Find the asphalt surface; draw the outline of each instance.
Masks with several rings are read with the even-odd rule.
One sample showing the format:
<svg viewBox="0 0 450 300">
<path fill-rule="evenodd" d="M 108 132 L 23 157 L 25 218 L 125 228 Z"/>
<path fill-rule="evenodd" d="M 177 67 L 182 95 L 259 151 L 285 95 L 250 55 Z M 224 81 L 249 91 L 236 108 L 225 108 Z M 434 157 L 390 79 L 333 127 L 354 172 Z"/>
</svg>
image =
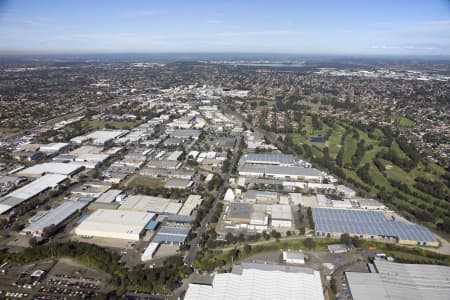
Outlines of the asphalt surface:
<svg viewBox="0 0 450 300">
<path fill-rule="evenodd" d="M 197 235 L 193 240 L 190 248 L 186 255 L 184 260 L 187 265 L 191 266 L 196 256 L 198 249 L 197 245 L 199 244 L 201 238 L 206 231 L 207 225 L 210 221 L 216 206 L 221 197 L 224 193 L 225 189 L 225 185 L 228 181 L 231 173 L 237 161 L 239 149 L 242 141 L 238 139 L 235 146 L 233 150 L 233 156 L 228 170 L 222 177 L 222 183 L 216 193 L 211 208 L 203 219 L 200 226 L 196 231 Z"/>
</svg>

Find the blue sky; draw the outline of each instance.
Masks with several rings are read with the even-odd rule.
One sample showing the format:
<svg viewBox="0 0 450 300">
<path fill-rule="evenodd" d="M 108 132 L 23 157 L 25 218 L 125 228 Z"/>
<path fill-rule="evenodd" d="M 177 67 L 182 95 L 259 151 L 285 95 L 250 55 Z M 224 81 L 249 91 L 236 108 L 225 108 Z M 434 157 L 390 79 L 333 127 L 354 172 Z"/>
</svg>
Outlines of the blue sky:
<svg viewBox="0 0 450 300">
<path fill-rule="evenodd" d="M 0 51 L 17 53 L 22 52 L 86 52 L 91 53 L 138 52 L 242 52 L 320 54 L 375 54 L 424 55 L 450 55 L 450 2 L 446 0 L 389 0 L 362 0 L 348 1 L 342 0 L 278 1 L 233 1 L 197 1 L 193 0 L 173 1 L 149 1 L 131 0 L 127 1 L 65 0 L 20 0 L 14 1 L 0 0 Z"/>
</svg>

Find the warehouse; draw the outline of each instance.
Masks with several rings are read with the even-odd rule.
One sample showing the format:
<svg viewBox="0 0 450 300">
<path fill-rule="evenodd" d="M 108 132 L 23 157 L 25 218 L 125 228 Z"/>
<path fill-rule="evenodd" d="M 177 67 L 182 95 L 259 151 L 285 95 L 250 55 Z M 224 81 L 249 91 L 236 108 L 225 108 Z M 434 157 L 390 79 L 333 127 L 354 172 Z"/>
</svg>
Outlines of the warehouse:
<svg viewBox="0 0 450 300">
<path fill-rule="evenodd" d="M 287 251 L 283 251 L 282 257 L 283 255 L 283 261 L 288 264 L 305 264 L 305 254 L 301 251 L 293 251 L 289 250 Z"/>
<path fill-rule="evenodd" d="M 58 174 L 67 176 L 72 177 L 83 169 L 83 167 L 79 165 L 69 163 L 47 162 L 48 163 L 37 164 L 33 166 L 20 171 L 16 175 L 37 178 L 35 177 L 40 177 L 45 174 Z"/>
<path fill-rule="evenodd" d="M 139 240 L 147 224 L 154 218 L 155 214 L 146 212 L 127 211 L 119 210 L 110 210 L 102 209 L 94 212 L 75 228 L 75 233 L 80 236 L 95 237 L 111 238 L 131 240 Z"/>
<path fill-rule="evenodd" d="M 231 273 L 217 273 L 214 277 L 212 285 L 190 283 L 185 296 L 184 300 L 201 300 L 236 299 L 246 300 L 255 299 L 289 299 L 320 300 L 324 300 L 320 272 L 309 268 L 294 266 L 248 263 L 242 263 L 242 265 L 234 266 Z"/>
<path fill-rule="evenodd" d="M 173 170 L 178 169 L 181 167 L 182 163 L 178 161 L 160 160 L 152 160 L 147 163 L 147 165 L 148 167 L 153 168 L 157 168 Z"/>
<path fill-rule="evenodd" d="M 111 189 L 101 195 L 98 199 L 89 206 L 89 209 L 117 209 L 120 205 L 119 199 L 122 200 L 125 196 L 126 195 L 122 194 L 122 190 L 115 189 Z"/>
<path fill-rule="evenodd" d="M 155 213 L 162 213 L 166 212 L 168 205 L 174 200 L 164 198 L 151 196 L 141 195 L 130 195 L 122 204 L 119 208 L 119 210 L 128 211 L 152 212 Z"/>
<path fill-rule="evenodd" d="M 0 199 L 0 214 L 2 214 L 17 206 L 26 201 L 50 189 L 56 188 L 59 184 L 67 179 L 67 176 L 63 175 L 55 174 L 47 174 L 16 190 L 8 194 Z"/>
<path fill-rule="evenodd" d="M 273 204 L 278 203 L 279 199 L 279 196 L 277 192 L 264 191 L 252 190 L 248 190 L 242 194 L 242 197 L 243 201 L 250 203 Z"/>
<path fill-rule="evenodd" d="M 231 203 L 231 204 L 225 214 L 224 218 L 226 221 L 230 221 L 236 223 L 250 223 L 251 218 L 253 209 L 251 204 L 243 203 Z"/>
<path fill-rule="evenodd" d="M 162 226 L 158 232 L 155 236 L 152 241 L 154 243 L 163 243 L 167 244 L 180 245 L 184 243 L 191 228 L 183 227 Z"/>
<path fill-rule="evenodd" d="M 125 136 L 130 131 L 126 130 L 98 130 L 85 135 L 85 138 L 92 141 L 92 144 L 102 146 L 111 142 L 115 139 Z"/>
<path fill-rule="evenodd" d="M 369 210 L 387 210 L 387 207 L 383 204 L 376 200 L 372 199 L 367 199 L 359 198 L 361 199 L 356 199 L 360 208 L 362 209 Z"/>
<path fill-rule="evenodd" d="M 70 145 L 69 143 L 49 143 L 51 144 L 43 145 L 40 148 L 41 153 L 42 152 L 51 154 L 58 153 L 65 151 L 68 149 L 69 149 Z"/>
<path fill-rule="evenodd" d="M 288 228 L 292 227 L 293 223 L 292 225 L 293 220 L 292 211 L 290 205 L 272 205 L 268 207 L 270 209 L 271 219 L 271 226 L 274 227 L 281 227 Z"/>
<path fill-rule="evenodd" d="M 407 223 L 400 221 L 391 221 L 386 219 L 383 212 L 377 211 L 350 210 L 321 208 L 313 208 L 312 211 L 315 229 L 317 236 L 339 238 L 343 233 L 347 233 L 351 235 L 357 236 L 362 239 L 377 240 L 395 240 L 402 244 L 408 245 L 429 246 L 439 247 L 439 242 L 434 236 L 429 229 L 420 225 Z"/>
<path fill-rule="evenodd" d="M 345 272 L 345 275 L 353 300 L 392 299 L 425 300 L 431 299 L 436 300 L 448 300 L 450 293 L 450 267 L 445 266 L 433 265 L 406 264 L 390 262 L 382 260 L 375 260 L 371 269 L 376 272 L 371 273 Z"/>
<path fill-rule="evenodd" d="M 151 242 L 145 250 L 141 257 L 141 260 L 144 262 L 153 259 L 154 255 L 159 247 L 160 243 Z"/>
<path fill-rule="evenodd" d="M 50 210 L 46 213 L 40 215 L 40 218 L 33 220 L 35 221 L 23 229 L 21 233 L 27 235 L 32 235 L 38 237 L 43 237 L 44 229 L 52 225 L 58 226 L 68 219 L 70 217 L 82 209 L 90 203 L 87 201 L 69 201 L 64 202 L 57 207 Z"/>
<path fill-rule="evenodd" d="M 248 164 L 262 164 L 269 165 L 290 166 L 294 166 L 296 163 L 293 155 L 283 154 L 260 153 L 248 153 L 245 158 L 245 162 Z"/>
<path fill-rule="evenodd" d="M 165 183 L 164 187 L 170 189 L 189 189 L 193 187 L 194 182 L 188 179 L 170 178 L 165 182 Z"/>
<path fill-rule="evenodd" d="M 183 139 L 184 140 L 192 138 L 194 139 L 198 139 L 201 134 L 201 131 L 197 130 L 183 129 L 180 129 L 176 130 L 172 133 L 170 135 L 175 138 Z"/>
<path fill-rule="evenodd" d="M 320 171 L 316 169 L 311 168 L 295 167 L 287 167 L 272 165 L 259 165 L 255 166 L 246 164 L 239 169 L 239 175 L 241 176 L 264 177 L 287 180 L 300 180 L 316 182 L 321 182 L 323 177 Z"/>
<path fill-rule="evenodd" d="M 188 216 L 192 215 L 192 212 L 199 206 L 200 206 L 203 201 L 201 195 L 189 195 L 178 214 L 180 215 L 184 215 Z"/>
</svg>

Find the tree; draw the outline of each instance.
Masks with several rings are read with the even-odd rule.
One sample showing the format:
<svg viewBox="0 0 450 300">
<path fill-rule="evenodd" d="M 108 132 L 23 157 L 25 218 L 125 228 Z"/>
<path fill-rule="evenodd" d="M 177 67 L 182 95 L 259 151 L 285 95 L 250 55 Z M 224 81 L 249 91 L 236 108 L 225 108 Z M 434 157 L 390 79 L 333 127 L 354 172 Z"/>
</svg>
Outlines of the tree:
<svg viewBox="0 0 450 300">
<path fill-rule="evenodd" d="M 304 246 L 308 249 L 313 249 L 316 245 L 316 241 L 315 243 L 314 239 L 310 238 L 306 238 L 303 242 Z"/>
<path fill-rule="evenodd" d="M 350 247 L 352 244 L 352 242 L 349 234 L 347 233 L 345 233 L 341 235 L 340 239 L 341 243 L 342 243 Z"/>
</svg>

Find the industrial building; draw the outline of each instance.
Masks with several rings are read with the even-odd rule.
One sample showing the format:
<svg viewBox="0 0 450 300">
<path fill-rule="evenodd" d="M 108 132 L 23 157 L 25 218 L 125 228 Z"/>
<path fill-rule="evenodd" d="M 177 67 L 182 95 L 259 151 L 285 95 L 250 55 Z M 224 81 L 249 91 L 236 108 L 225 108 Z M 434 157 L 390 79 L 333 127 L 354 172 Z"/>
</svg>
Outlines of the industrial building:
<svg viewBox="0 0 450 300">
<path fill-rule="evenodd" d="M 285 154 L 281 154 L 261 153 L 250 153 L 245 156 L 245 162 L 248 164 L 262 164 L 269 165 L 290 166 L 294 166 L 296 163 L 293 155 Z"/>
<path fill-rule="evenodd" d="M 113 238 L 131 240 L 139 240 L 147 224 L 154 218 L 155 214 L 146 212 L 115 210 L 110 210 L 102 209 L 94 212 L 75 228 L 75 232 L 78 236 Z"/>
<path fill-rule="evenodd" d="M 211 285 L 190 283 L 188 288 L 184 300 L 208 300 L 231 299 L 249 300 L 252 299 L 275 299 L 296 300 L 300 299 L 309 300 L 319 300 L 324 299 L 321 280 L 320 272 L 309 268 L 294 266 L 248 263 L 242 263 L 242 265 L 234 266 L 231 273 L 217 273 L 214 277 L 213 281 Z"/>
<path fill-rule="evenodd" d="M 30 177 L 34 178 L 43 176 L 45 174 L 58 174 L 67 176 L 71 177 L 79 172 L 84 168 L 82 166 L 70 163 L 46 162 L 47 163 L 37 164 L 33 166 L 22 170 L 17 173 L 17 175 L 22 176 Z"/>
<path fill-rule="evenodd" d="M 44 229 L 52 225 L 57 226 L 61 224 L 69 218 L 76 213 L 80 211 L 89 204 L 89 201 L 73 201 L 69 200 L 64 202 L 60 205 L 50 210 L 44 214 L 40 214 L 38 218 L 34 218 L 33 222 L 23 229 L 21 233 L 27 235 L 32 235 L 38 237 L 43 237 Z"/>
<path fill-rule="evenodd" d="M 16 190 L 0 198 L 0 215 L 8 211 L 24 202 L 29 200 L 38 195 L 47 191 L 47 190 L 56 188 L 61 183 L 69 178 L 65 175 L 53 174 L 47 174 Z"/>
<path fill-rule="evenodd" d="M 265 191 L 253 190 L 249 190 L 243 193 L 242 194 L 242 200 L 249 203 L 271 204 L 278 203 L 279 199 L 279 194 L 276 192 Z"/>
<path fill-rule="evenodd" d="M 431 246 L 438 247 L 439 243 L 430 230 L 423 226 L 399 221 L 386 219 L 383 212 L 377 211 L 350 210 L 323 208 L 312 208 L 312 212 L 316 234 L 316 236 L 338 238 L 345 233 L 364 239 L 373 240 L 396 240 L 398 243 L 406 245 Z"/>
<path fill-rule="evenodd" d="M 179 212 L 177 213 L 180 215 L 184 215 L 188 216 L 192 215 L 192 212 L 199 206 L 200 206 L 203 201 L 201 195 L 189 195 L 185 202 L 184 202 L 183 206 Z"/>
<path fill-rule="evenodd" d="M 305 264 L 305 254 L 301 251 L 296 251 L 286 250 L 288 251 L 283 251 L 282 255 L 283 259 L 283 261 L 287 264 Z"/>
<path fill-rule="evenodd" d="M 86 135 L 73 138 L 71 140 L 72 143 L 81 144 L 85 142 L 90 141 L 93 143 L 91 144 L 102 146 L 106 144 L 110 143 L 115 139 L 120 138 L 126 135 L 130 131 L 126 130 L 97 130 Z"/>
<path fill-rule="evenodd" d="M 178 169 L 181 167 L 182 163 L 179 161 L 161 160 L 150 160 L 147 164 L 148 167 L 152 168 L 156 168 L 173 170 Z"/>
<path fill-rule="evenodd" d="M 130 211 L 151 212 L 161 214 L 176 214 L 180 209 L 182 205 L 181 203 L 176 203 L 170 199 L 159 197 L 150 196 L 142 195 L 130 195 L 122 204 L 119 208 L 119 210 L 124 211 Z M 176 205 L 169 205 L 173 203 Z"/>
<path fill-rule="evenodd" d="M 345 276 L 351 293 L 352 299 L 357 300 L 401 299 L 410 300 L 426 300 L 430 299 L 437 300 L 448 300 L 450 295 L 450 267 L 445 266 L 433 265 L 404 264 L 400 263 L 390 262 L 383 260 L 375 260 L 370 268 L 373 272 L 369 273 L 349 272 L 345 272 Z"/>
<path fill-rule="evenodd" d="M 289 228 L 293 226 L 293 218 L 292 211 L 290 205 L 284 205 L 278 204 L 280 205 L 272 205 L 268 206 L 270 215 L 271 215 L 271 226 L 274 227 L 285 228 Z"/>
<path fill-rule="evenodd" d="M 253 209 L 251 204 L 243 203 L 231 203 L 231 204 L 226 212 L 224 216 L 225 221 L 230 221 L 236 223 L 249 223 L 251 219 Z"/>
<path fill-rule="evenodd" d="M 167 244 L 180 245 L 184 243 L 191 228 L 185 227 L 163 226 L 162 226 L 155 236 L 152 241 L 154 243 L 163 243 Z"/>
<path fill-rule="evenodd" d="M 160 243 L 151 242 L 145 250 L 143 254 L 141 256 L 141 260 L 144 262 L 153 259 L 154 255 L 159 247 Z"/>
<path fill-rule="evenodd" d="M 246 164 L 239 169 L 239 176 L 261 177 L 265 177 L 274 179 L 293 180 L 299 180 L 317 182 L 321 182 L 322 178 L 323 178 L 322 174 L 319 170 L 312 168 L 308 168 L 298 167 L 294 166 L 288 167 L 273 165 L 250 165 Z"/>
<path fill-rule="evenodd" d="M 189 189 L 193 187 L 194 182 L 188 179 L 172 178 L 170 178 L 165 182 L 164 186 L 165 188 L 174 189 Z"/>
<path fill-rule="evenodd" d="M 172 133 L 170 135 L 175 138 L 183 139 L 184 140 L 192 138 L 193 139 L 197 139 L 200 137 L 201 133 L 202 132 L 198 130 L 184 129 L 179 129 L 177 130 L 176 130 Z"/>
</svg>

